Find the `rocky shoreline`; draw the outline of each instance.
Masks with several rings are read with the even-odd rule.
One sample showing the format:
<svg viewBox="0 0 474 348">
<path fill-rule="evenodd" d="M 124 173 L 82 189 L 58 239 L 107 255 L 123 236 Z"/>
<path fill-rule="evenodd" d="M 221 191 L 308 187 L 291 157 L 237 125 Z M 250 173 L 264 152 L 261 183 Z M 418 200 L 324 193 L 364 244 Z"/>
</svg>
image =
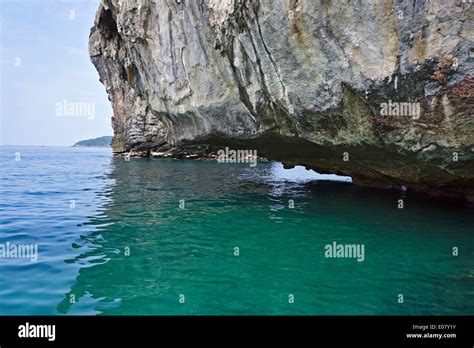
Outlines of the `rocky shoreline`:
<svg viewBox="0 0 474 348">
<path fill-rule="evenodd" d="M 219 156 L 218 151 L 211 151 L 195 150 L 183 149 L 171 148 L 173 149 L 161 150 L 140 150 L 133 150 L 126 152 L 113 152 L 114 156 L 120 157 L 137 158 L 167 158 L 171 159 L 192 160 L 219 161 Z M 268 162 L 269 160 L 262 156 L 256 156 L 256 160 L 259 162 Z"/>
</svg>

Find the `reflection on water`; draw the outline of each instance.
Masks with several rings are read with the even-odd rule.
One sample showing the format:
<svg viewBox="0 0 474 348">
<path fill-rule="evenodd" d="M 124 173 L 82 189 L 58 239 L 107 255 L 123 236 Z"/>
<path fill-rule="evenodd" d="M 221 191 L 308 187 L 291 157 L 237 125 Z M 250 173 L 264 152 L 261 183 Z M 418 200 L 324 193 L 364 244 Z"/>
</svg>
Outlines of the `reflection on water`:
<svg viewBox="0 0 474 348">
<path fill-rule="evenodd" d="M 129 162 L 114 157 L 111 164 L 112 169 L 104 180 L 109 184 L 96 193 L 103 205 L 84 225 L 87 229 L 71 246 L 74 251 L 64 264 L 78 267 L 77 276 L 57 306 L 57 312 L 63 314 L 396 314 L 473 314 L 473 258 L 472 211 L 451 202 L 446 203 L 404 192 L 406 209 L 398 210 L 396 204 L 401 192 L 364 189 L 346 182 L 315 181 L 283 170 L 280 164 L 260 163 L 255 169 L 245 165 L 219 164 L 215 162 L 133 159 Z M 328 259 L 324 257 L 324 246 L 334 241 L 341 243 L 360 243 L 365 245 L 365 261 L 360 263 L 352 259 Z M 452 257 L 452 246 L 459 246 L 460 256 Z M 405 304 L 397 303 L 398 294 L 404 294 Z M 295 303 L 288 303 L 288 294 L 295 295 Z M 179 303 L 180 295 L 184 295 L 185 303 Z"/>
<path fill-rule="evenodd" d="M 278 163 L 260 163 L 255 169 L 245 165 L 195 161 L 131 159 L 130 163 L 112 156 L 109 149 L 19 147 L 0 147 L 0 159 L 5 165 L 0 168 L 0 243 L 38 243 L 39 257 L 38 262 L 16 259 L 0 259 L 0 314 L 332 314 L 474 314 L 472 210 L 450 201 L 438 201 L 408 192 L 367 189 L 355 186 L 349 182 L 319 181 L 319 175 L 299 168 L 286 172 Z M 365 244 L 365 261 L 324 258 L 324 246 L 333 242 Z M 397 201 L 403 194 L 406 209 L 397 209 Z M 452 247 L 459 247 L 459 257 L 452 256 Z M 398 294 L 404 294 L 405 304 L 397 303 Z M 288 294 L 293 294 L 296 302 L 288 303 Z M 21 161 L 15 161 L 15 152 L 21 152 Z"/>
<path fill-rule="evenodd" d="M 37 244 L 39 257 L 37 262 L 16 258 L 0 258 L 0 315 L 35 314 L 51 315 L 57 313 L 56 306 L 72 283 L 82 265 L 73 263 L 65 264 L 64 260 L 73 257 L 79 253 L 74 247 L 80 240 L 81 236 L 87 236 L 93 229 L 83 223 L 89 219 L 105 219 L 104 206 L 112 199 L 110 191 L 115 182 L 109 175 L 112 169 L 110 149 L 10 146 L 0 146 L 0 228 L 0 244 L 12 243 L 19 244 Z"/>
</svg>

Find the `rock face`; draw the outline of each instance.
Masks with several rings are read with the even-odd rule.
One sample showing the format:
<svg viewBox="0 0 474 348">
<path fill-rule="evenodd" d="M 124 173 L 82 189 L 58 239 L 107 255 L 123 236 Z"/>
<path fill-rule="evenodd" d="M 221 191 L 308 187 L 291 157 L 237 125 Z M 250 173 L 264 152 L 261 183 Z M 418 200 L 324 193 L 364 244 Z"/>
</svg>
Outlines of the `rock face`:
<svg viewBox="0 0 474 348">
<path fill-rule="evenodd" d="M 474 4 L 460 0 L 389 0 L 385 1 L 337 0 L 102 0 L 90 37 L 90 56 L 108 93 L 114 112 L 112 120 L 115 135 L 112 145 L 115 152 L 144 152 L 182 148 L 212 151 L 224 146 L 254 149 L 267 158 L 283 161 L 288 166 L 300 164 L 323 173 L 334 173 L 352 176 L 355 183 L 387 187 L 405 187 L 445 196 L 474 198 Z"/>
</svg>

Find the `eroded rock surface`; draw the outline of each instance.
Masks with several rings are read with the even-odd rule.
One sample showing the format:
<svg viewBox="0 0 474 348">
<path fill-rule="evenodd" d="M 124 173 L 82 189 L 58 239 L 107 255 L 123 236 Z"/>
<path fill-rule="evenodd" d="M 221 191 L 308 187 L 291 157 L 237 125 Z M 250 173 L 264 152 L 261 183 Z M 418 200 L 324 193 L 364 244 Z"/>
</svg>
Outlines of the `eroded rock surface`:
<svg viewBox="0 0 474 348">
<path fill-rule="evenodd" d="M 210 151 L 226 146 L 257 149 L 262 156 L 283 161 L 288 166 L 300 164 L 323 173 L 334 173 L 352 176 L 355 183 L 387 187 L 406 187 L 439 195 L 474 198 L 474 4 L 460 0 L 366 1 L 284 0 L 102 0 L 90 37 L 90 56 L 108 93 L 114 112 L 112 120 L 115 136 L 112 144 L 115 152 L 145 152 L 184 148 Z M 419 113 L 382 115 L 383 104 L 419 105 Z"/>
</svg>

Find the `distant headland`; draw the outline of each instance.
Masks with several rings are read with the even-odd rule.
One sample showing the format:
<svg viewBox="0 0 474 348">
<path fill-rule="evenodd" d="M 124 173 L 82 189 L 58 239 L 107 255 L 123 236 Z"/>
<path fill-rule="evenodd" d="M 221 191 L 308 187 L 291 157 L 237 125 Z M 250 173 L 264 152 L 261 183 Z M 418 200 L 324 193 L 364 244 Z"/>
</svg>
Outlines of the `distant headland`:
<svg viewBox="0 0 474 348">
<path fill-rule="evenodd" d="M 85 140 L 80 141 L 74 144 L 73 147 L 110 147 L 112 136 L 103 136 L 97 138 Z"/>
</svg>

